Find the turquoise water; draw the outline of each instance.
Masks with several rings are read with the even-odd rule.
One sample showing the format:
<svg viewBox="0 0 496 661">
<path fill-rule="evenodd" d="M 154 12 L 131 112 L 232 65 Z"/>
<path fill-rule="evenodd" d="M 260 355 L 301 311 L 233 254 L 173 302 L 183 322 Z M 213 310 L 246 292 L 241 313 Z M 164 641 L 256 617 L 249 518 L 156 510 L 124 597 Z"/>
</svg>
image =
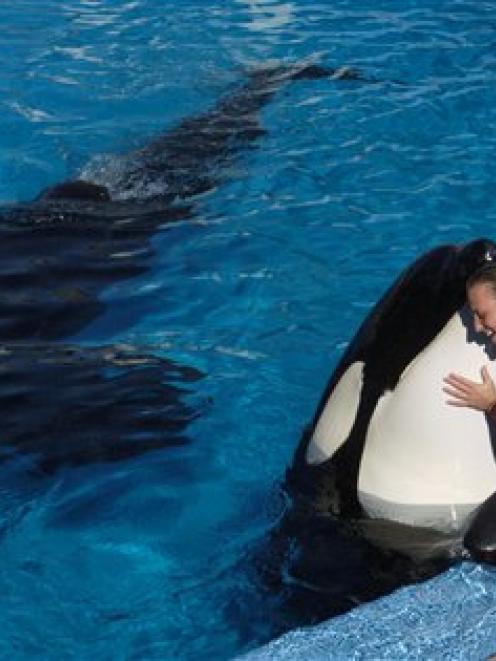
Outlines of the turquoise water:
<svg viewBox="0 0 496 661">
<path fill-rule="evenodd" d="M 380 82 L 302 81 L 281 89 L 260 114 L 266 134 L 234 161 L 223 184 L 195 200 L 191 218 L 155 231 L 147 272 L 106 286 L 101 296 L 105 312 L 68 339 L 84 348 L 118 343 L 195 368 L 204 376 L 188 388 L 187 401 L 200 415 L 187 426 L 188 442 L 118 462 L 67 463 L 47 475 L 33 477 L 23 456 L 2 466 L 0 651 L 7 658 L 230 658 L 299 623 L 280 614 L 278 602 L 259 588 L 251 568 L 250 548 L 261 541 L 284 507 L 278 487 L 304 424 L 311 415 L 332 368 L 365 313 L 402 267 L 433 245 L 493 235 L 496 72 L 496 21 L 492 3 L 442 2 L 319 3 L 230 0 L 223 3 L 96 0 L 39 3 L 29 0 L 0 9 L 2 58 L 0 73 L 2 124 L 0 131 L 0 205 L 30 200 L 44 187 L 80 174 L 113 185 L 121 157 L 185 117 L 200 113 L 239 83 L 250 66 L 318 60 L 335 67 L 352 66 Z M 442 637 L 444 624 L 441 618 L 430 638 Z M 481 622 L 492 611 L 481 608 Z"/>
</svg>

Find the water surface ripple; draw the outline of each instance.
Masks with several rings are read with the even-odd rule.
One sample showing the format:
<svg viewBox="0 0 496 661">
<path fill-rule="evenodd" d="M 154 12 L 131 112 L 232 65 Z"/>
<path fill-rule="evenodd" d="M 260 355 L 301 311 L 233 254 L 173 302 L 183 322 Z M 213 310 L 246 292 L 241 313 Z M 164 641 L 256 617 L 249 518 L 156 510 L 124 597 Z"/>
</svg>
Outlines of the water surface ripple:
<svg viewBox="0 0 496 661">
<path fill-rule="evenodd" d="M 3 418 L 0 515 L 1 571 L 0 655 L 12 658 L 230 658 L 291 628 L 326 616 L 320 599 L 304 597 L 288 576 L 278 587 L 261 583 L 260 565 L 271 529 L 286 506 L 278 487 L 302 429 L 312 412 L 330 372 L 366 312 L 404 265 L 434 245 L 492 236 L 496 210 L 494 195 L 496 24 L 493 3 L 421 0 L 305 3 L 298 0 L 229 0 L 221 5 L 203 0 L 76 0 L 69 2 L 23 0 L 22 4 L 0 6 L 2 62 L 0 72 L 2 127 L 0 134 L 0 399 Z M 369 82 L 357 80 L 300 80 L 275 91 L 258 113 L 256 127 L 222 163 L 211 161 L 171 211 L 171 200 L 137 214 L 127 209 L 110 219 L 87 209 L 48 227 L 42 216 L 33 216 L 32 200 L 49 185 L 83 176 L 109 188 L 122 204 L 158 190 L 136 176 L 130 196 L 121 186 L 128 156 L 188 119 L 208 112 L 222 98 L 240 88 L 254 67 L 313 62 L 358 69 Z M 426 585 L 417 647 L 405 650 L 405 658 L 444 656 L 445 625 L 455 617 L 448 598 L 433 630 Z M 482 658 L 490 648 L 483 622 L 492 616 L 492 600 L 481 594 L 470 634 L 459 639 L 465 658 Z M 454 592 L 467 571 L 456 568 L 445 579 Z M 364 643 L 375 625 L 372 614 L 360 630 Z M 494 591 L 484 568 L 484 590 Z M 351 640 L 340 651 L 353 650 Z"/>
</svg>

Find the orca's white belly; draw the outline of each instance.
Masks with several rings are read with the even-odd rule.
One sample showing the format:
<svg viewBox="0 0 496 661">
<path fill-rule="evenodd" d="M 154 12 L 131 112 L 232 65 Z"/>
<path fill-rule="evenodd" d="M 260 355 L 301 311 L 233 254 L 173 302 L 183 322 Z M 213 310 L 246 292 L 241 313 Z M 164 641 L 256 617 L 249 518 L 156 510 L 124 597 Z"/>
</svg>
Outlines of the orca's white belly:
<svg viewBox="0 0 496 661">
<path fill-rule="evenodd" d="M 370 422 L 360 467 L 358 487 L 359 500 L 369 515 L 398 521 L 409 524 L 430 526 L 442 529 L 462 529 L 467 516 L 496 489 L 496 465 L 492 451 L 488 423 L 483 413 L 469 408 L 451 406 L 446 403 L 447 395 L 442 391 L 444 377 L 451 371 L 480 382 L 480 367 L 490 362 L 483 346 L 467 342 L 467 331 L 457 313 L 427 348 L 407 367 L 394 391 L 386 393 L 379 401 Z"/>
</svg>

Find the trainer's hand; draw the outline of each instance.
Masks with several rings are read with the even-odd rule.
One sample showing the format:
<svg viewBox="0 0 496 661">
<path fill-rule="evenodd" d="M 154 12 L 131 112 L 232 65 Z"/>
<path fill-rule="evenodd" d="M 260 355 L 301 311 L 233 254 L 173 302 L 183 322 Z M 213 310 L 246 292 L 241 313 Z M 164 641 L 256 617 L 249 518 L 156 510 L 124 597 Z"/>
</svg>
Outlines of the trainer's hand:
<svg viewBox="0 0 496 661">
<path fill-rule="evenodd" d="M 482 411 L 487 411 L 493 407 L 496 403 L 496 386 L 489 374 L 488 368 L 484 365 L 481 369 L 482 383 L 475 382 L 457 374 L 450 373 L 444 380 L 445 385 L 442 390 L 454 399 L 447 400 L 447 403 L 454 406 L 473 408 Z"/>
</svg>

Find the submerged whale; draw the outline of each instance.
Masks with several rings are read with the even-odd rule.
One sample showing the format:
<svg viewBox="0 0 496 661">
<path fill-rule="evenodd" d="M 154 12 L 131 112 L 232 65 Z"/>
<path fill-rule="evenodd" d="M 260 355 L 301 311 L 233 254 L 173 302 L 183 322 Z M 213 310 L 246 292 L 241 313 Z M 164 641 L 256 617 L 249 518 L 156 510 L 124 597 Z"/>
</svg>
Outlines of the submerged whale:
<svg viewBox="0 0 496 661">
<path fill-rule="evenodd" d="M 119 200 L 134 204 L 138 213 L 146 202 L 159 201 L 163 205 L 191 198 L 211 190 L 227 179 L 232 178 L 231 166 L 242 151 L 251 147 L 267 133 L 260 124 L 260 112 L 280 89 L 289 83 L 306 80 L 313 80 L 377 82 L 364 76 L 355 69 L 346 67 L 337 69 L 315 64 L 289 66 L 281 65 L 256 68 L 248 72 L 246 81 L 220 99 L 211 109 L 182 121 L 141 148 L 119 159 L 118 174 L 114 173 L 110 187 L 88 181 L 63 182 L 42 192 L 38 199 L 43 202 L 59 199 L 76 199 L 102 203 L 102 210 L 108 205 L 115 211 L 119 206 Z"/>
<path fill-rule="evenodd" d="M 287 475 L 287 486 L 298 508 L 333 521 L 347 521 L 376 545 L 414 555 L 419 552 L 417 542 L 424 532 L 424 553 L 456 554 L 464 546 L 477 559 L 496 562 L 496 464 L 494 452 L 495 428 L 493 420 L 473 409 L 449 407 L 442 389 L 443 378 L 450 372 L 460 373 L 477 380 L 481 366 L 495 359 L 495 348 L 487 337 L 476 333 L 472 315 L 465 303 L 465 284 L 468 277 L 489 260 L 496 259 L 496 246 L 492 241 L 481 239 L 462 246 L 442 246 L 421 257 L 404 272 L 366 318 L 338 365 L 323 394 L 311 424 L 303 435 Z"/>
<path fill-rule="evenodd" d="M 31 458 L 31 469 L 49 473 L 62 465 L 123 459 L 145 451 L 187 442 L 186 427 L 198 412 L 189 398 L 190 385 L 203 376 L 199 371 L 135 348 L 123 351 L 120 347 L 87 347 L 61 344 L 106 311 L 101 294 L 108 285 L 146 273 L 153 251 L 149 238 L 160 228 L 194 216 L 195 196 L 216 187 L 233 174 L 229 166 L 264 133 L 259 121 L 259 112 L 285 84 L 302 79 L 358 80 L 363 78 L 351 69 L 336 70 L 315 65 L 289 67 L 279 66 L 252 70 L 245 81 L 219 100 L 211 110 L 184 120 L 142 148 L 120 160 L 119 180 L 109 187 L 93 181 L 78 180 L 62 182 L 42 191 L 33 201 L 1 210 L 0 221 L 0 404 L 3 414 L 0 460 L 7 461 L 20 455 Z"/>
<path fill-rule="evenodd" d="M 77 466 L 95 462 L 104 463 L 125 460 L 149 451 L 188 444 L 187 427 L 199 414 L 199 404 L 188 400 L 194 385 L 203 376 L 200 371 L 132 346 L 116 346 L 84 347 L 68 344 L 9 344 L 1 345 L 0 359 L 0 407 L 2 414 L 0 463 L 21 457 L 20 467 L 35 476 L 50 474 L 66 465 Z"/>
<path fill-rule="evenodd" d="M 0 341 L 58 339 L 76 333 L 106 309 L 98 295 L 108 284 L 144 273 L 153 253 L 149 240 L 157 229 L 194 216 L 195 197 L 216 187 L 232 175 L 232 164 L 242 151 L 254 145 L 264 133 L 259 120 L 260 111 L 281 87 L 296 80 L 367 80 L 353 69 L 334 69 L 313 64 L 298 66 L 276 66 L 256 69 L 248 74 L 246 82 L 221 98 L 213 108 L 192 118 L 188 118 L 120 161 L 118 180 L 110 187 L 92 181 L 76 180 L 59 183 L 41 192 L 34 201 L 5 210 L 0 215 Z"/>
</svg>

